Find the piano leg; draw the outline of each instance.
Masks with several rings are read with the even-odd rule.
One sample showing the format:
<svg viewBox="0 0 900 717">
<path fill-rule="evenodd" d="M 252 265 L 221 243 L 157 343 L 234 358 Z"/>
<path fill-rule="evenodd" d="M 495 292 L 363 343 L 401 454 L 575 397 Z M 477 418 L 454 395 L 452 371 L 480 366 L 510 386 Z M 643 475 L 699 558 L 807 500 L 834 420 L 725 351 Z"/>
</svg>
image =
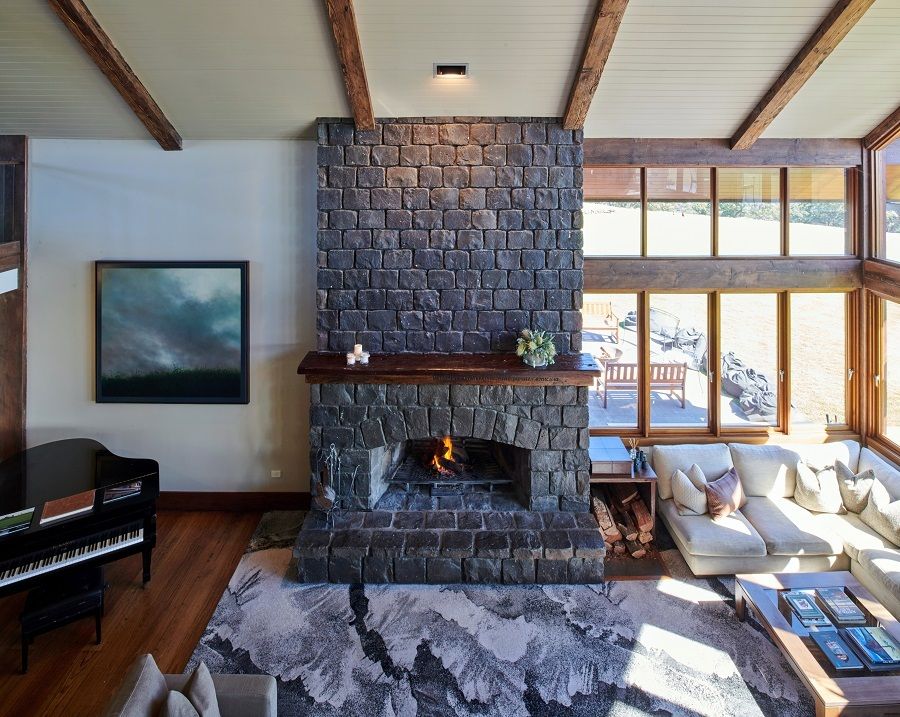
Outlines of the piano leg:
<svg viewBox="0 0 900 717">
<path fill-rule="evenodd" d="M 151 564 L 152 548 L 148 547 L 142 551 L 143 561 L 143 581 L 144 587 L 151 580 Z"/>
</svg>

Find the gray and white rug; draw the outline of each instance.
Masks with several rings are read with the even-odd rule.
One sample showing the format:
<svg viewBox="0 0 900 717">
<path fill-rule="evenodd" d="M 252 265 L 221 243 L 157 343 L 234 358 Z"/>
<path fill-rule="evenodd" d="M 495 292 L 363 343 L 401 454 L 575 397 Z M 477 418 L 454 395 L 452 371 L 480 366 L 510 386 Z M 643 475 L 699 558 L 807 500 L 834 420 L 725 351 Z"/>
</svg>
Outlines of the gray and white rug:
<svg viewBox="0 0 900 717">
<path fill-rule="evenodd" d="M 813 715 L 812 702 L 773 644 L 756 624 L 738 622 L 733 611 L 733 580 L 692 578 L 676 550 L 664 552 L 671 579 L 613 582 L 595 586 L 370 586 L 302 585 L 295 581 L 290 551 L 303 514 L 291 512 L 266 513 L 188 665 L 191 670 L 202 658 L 213 672 L 267 673 L 278 678 L 279 715 L 390 716 L 647 715 Z"/>
</svg>

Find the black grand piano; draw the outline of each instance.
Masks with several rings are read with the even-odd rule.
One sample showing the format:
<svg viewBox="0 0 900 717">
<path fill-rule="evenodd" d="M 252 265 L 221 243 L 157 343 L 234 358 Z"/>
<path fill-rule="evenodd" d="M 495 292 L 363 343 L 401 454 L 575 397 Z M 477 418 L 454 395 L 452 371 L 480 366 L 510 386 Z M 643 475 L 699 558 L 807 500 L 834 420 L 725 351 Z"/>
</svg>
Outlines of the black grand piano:
<svg viewBox="0 0 900 717">
<path fill-rule="evenodd" d="M 68 439 L 49 443 L 28 449 L 0 463 L 0 596 L 29 589 L 67 569 L 99 565 L 142 552 L 144 584 L 150 580 L 151 554 L 156 542 L 156 501 L 159 494 L 159 466 L 155 460 L 125 458 L 115 455 L 98 442 L 90 439 Z"/>
</svg>

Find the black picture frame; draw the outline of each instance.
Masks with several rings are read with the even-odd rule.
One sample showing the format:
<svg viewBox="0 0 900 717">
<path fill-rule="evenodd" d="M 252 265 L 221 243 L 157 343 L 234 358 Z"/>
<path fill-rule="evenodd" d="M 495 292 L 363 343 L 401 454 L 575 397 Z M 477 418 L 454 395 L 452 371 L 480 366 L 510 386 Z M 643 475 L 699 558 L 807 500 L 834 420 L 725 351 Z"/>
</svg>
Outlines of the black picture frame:
<svg viewBox="0 0 900 717">
<path fill-rule="evenodd" d="M 119 261 L 101 260 L 95 262 L 95 400 L 99 403 L 220 404 L 249 404 L 249 306 L 249 261 Z M 240 274 L 240 337 L 239 344 L 240 375 L 237 380 L 231 375 L 218 379 L 219 391 L 213 390 L 217 382 L 208 377 L 195 381 L 172 381 L 173 384 L 190 385 L 190 390 L 179 390 L 173 385 L 170 390 L 148 390 L 148 382 L 129 378 L 104 376 L 104 350 L 108 334 L 114 331 L 109 327 L 104 328 L 104 310 L 111 311 L 110 298 L 104 299 L 104 284 L 109 281 L 110 271 L 136 270 L 159 269 L 177 271 L 182 269 L 239 270 Z M 212 369 L 220 373 L 233 374 L 231 369 Z M 138 390 L 128 390 L 130 385 L 137 389 L 141 384 L 145 386 Z M 208 369 L 196 369 L 201 375 Z M 139 333 L 140 325 L 134 329 Z"/>
</svg>

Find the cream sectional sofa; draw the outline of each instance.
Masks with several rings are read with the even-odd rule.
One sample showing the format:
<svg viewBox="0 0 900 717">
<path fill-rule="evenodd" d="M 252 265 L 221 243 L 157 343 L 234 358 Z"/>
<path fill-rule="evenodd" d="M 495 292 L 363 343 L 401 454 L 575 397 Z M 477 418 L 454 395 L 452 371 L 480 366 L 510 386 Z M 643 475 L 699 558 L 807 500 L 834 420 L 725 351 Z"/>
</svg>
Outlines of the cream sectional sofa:
<svg viewBox="0 0 900 717">
<path fill-rule="evenodd" d="M 840 460 L 856 472 L 871 468 L 894 500 L 900 499 L 900 471 L 854 440 L 814 445 L 782 445 L 711 444 L 656 446 L 650 451 L 652 464 L 658 477 L 658 513 L 695 575 L 844 570 L 850 570 L 894 615 L 900 617 L 900 549 L 865 524 L 857 514 L 814 514 L 793 501 L 797 463 L 801 458 L 816 466 L 825 466 Z M 714 522 L 708 515 L 680 516 L 672 498 L 671 477 L 676 468 L 686 472 L 695 462 L 712 481 L 735 466 L 748 499 L 744 508 L 728 517 Z"/>
</svg>

